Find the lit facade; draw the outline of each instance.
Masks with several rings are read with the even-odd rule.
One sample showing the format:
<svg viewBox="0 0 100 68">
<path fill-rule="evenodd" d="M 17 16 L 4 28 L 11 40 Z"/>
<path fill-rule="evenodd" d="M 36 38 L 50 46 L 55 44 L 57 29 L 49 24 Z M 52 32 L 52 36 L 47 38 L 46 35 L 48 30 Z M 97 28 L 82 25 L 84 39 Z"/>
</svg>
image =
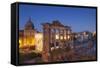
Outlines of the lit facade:
<svg viewBox="0 0 100 68">
<path fill-rule="evenodd" d="M 19 48 L 22 49 L 20 48 L 25 48 L 34 47 L 35 50 L 40 52 L 41 50 L 42 52 L 42 45 L 43 47 L 42 42 L 42 38 L 43 40 L 42 35 L 42 33 L 36 31 L 32 22 L 30 18 L 25 25 L 24 28 L 24 29 L 19 31 Z"/>
</svg>

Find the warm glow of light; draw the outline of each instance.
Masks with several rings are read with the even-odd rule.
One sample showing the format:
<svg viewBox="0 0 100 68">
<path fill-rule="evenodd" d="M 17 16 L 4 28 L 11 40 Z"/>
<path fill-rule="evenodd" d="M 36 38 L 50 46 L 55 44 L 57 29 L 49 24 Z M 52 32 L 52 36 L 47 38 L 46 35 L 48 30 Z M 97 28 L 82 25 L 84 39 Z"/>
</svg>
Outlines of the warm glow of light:
<svg viewBox="0 0 100 68">
<path fill-rule="evenodd" d="M 64 36 L 65 41 L 66 40 L 66 36 Z"/>
<path fill-rule="evenodd" d="M 27 43 L 25 44 L 30 45 L 30 41 L 32 40 L 27 39 Z"/>
<path fill-rule="evenodd" d="M 35 43 L 35 39 L 32 39 L 32 41 L 31 45 L 34 45 Z"/>
<path fill-rule="evenodd" d="M 19 40 L 19 47 L 21 47 L 21 40 Z"/>
<path fill-rule="evenodd" d="M 59 39 L 59 35 L 57 33 L 56 38 L 57 39 Z"/>
<path fill-rule="evenodd" d="M 21 44 L 21 40 L 19 40 L 19 44 Z"/>
<path fill-rule="evenodd" d="M 51 50 L 54 50 L 54 47 L 51 47 Z"/>
<path fill-rule="evenodd" d="M 41 33 L 35 33 L 35 36 L 33 37 L 34 36 L 30 37 L 25 38 L 27 37 L 23 37 L 23 39 L 19 39 L 19 46 L 20 48 L 26 46 L 36 46 L 36 49 L 34 49 L 38 52 L 41 52 L 42 51 L 43 43 L 43 34 Z M 22 43 L 23 40 L 23 45 Z"/>
<path fill-rule="evenodd" d="M 56 46 L 56 48 L 59 48 L 59 46 Z"/>
<path fill-rule="evenodd" d="M 38 51 L 42 51 L 43 45 L 43 34 L 41 33 L 36 33 L 35 36 L 35 40 L 36 50 Z"/>
<path fill-rule="evenodd" d="M 61 41 L 63 38 L 63 36 L 60 36 Z"/>
<path fill-rule="evenodd" d="M 69 34 L 67 38 L 70 39 L 70 38 Z"/>
<path fill-rule="evenodd" d="M 22 41 L 23 40 L 19 39 L 19 47 L 22 47 Z"/>
<path fill-rule="evenodd" d="M 35 44 L 35 38 L 34 37 L 30 38 L 32 37 L 27 37 L 29 38 L 24 38 L 23 42 L 24 42 L 23 46 L 34 46 Z"/>
</svg>

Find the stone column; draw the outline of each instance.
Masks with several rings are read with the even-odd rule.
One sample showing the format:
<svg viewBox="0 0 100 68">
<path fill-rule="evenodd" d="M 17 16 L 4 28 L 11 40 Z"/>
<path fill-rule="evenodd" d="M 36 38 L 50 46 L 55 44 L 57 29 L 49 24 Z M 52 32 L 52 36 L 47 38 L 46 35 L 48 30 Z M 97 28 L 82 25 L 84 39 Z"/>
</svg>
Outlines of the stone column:
<svg viewBox="0 0 100 68">
<path fill-rule="evenodd" d="M 43 27 L 43 47 L 42 58 L 44 62 L 49 62 L 50 60 L 50 25 L 48 24 L 44 24 Z"/>
<path fill-rule="evenodd" d="M 64 29 L 62 30 L 63 32 L 63 42 L 64 40 Z"/>
<path fill-rule="evenodd" d="M 52 28 L 50 28 L 50 43 L 52 43 Z"/>
<path fill-rule="evenodd" d="M 54 46 L 56 49 L 56 37 L 55 39 L 56 33 L 56 29 L 54 29 Z"/>
<path fill-rule="evenodd" d="M 59 30 L 59 42 L 60 40 L 60 28 Z"/>
<path fill-rule="evenodd" d="M 68 29 L 66 29 L 66 43 L 68 47 Z"/>
</svg>

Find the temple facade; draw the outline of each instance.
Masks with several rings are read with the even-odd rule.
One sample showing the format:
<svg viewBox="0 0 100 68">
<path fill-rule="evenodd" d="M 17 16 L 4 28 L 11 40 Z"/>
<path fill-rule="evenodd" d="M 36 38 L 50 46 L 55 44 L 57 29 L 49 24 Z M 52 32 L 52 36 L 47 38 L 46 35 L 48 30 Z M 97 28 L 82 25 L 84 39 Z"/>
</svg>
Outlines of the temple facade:
<svg viewBox="0 0 100 68">
<path fill-rule="evenodd" d="M 44 23 L 43 26 L 43 52 L 42 57 L 44 61 L 44 62 L 48 62 L 58 60 L 58 58 L 63 56 L 64 57 L 65 57 L 64 54 L 64 52 L 62 53 L 59 52 L 62 48 L 63 50 L 68 46 L 72 45 L 72 39 L 73 39 L 72 35 L 72 31 L 70 26 L 65 26 L 58 21 L 54 21 L 51 23 Z M 54 54 L 52 53 L 56 51 L 55 50 L 57 51 L 57 49 L 59 53 L 57 54 L 58 53 Z M 71 44 L 68 44 L 69 43 Z"/>
</svg>

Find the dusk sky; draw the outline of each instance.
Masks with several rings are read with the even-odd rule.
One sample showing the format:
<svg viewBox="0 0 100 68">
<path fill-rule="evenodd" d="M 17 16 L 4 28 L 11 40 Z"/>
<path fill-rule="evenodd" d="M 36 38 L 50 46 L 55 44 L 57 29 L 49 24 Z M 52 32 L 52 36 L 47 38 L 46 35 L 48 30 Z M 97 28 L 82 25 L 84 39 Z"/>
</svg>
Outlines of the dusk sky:
<svg viewBox="0 0 100 68">
<path fill-rule="evenodd" d="M 63 25 L 66 25 L 71 26 L 73 32 L 78 32 L 87 31 L 87 30 L 92 32 L 95 31 L 96 31 L 96 9 L 92 8 L 85 8 L 69 7 L 65 7 L 49 6 L 45 6 L 33 5 L 29 5 L 23 4 L 25 5 L 21 4 L 23 5 L 19 5 L 19 28 L 22 29 L 24 28 L 24 26 L 30 17 L 35 27 L 35 29 L 39 30 L 37 31 L 42 31 L 42 25 L 40 24 L 47 22 L 51 23 L 51 22 L 55 20 L 59 20 Z"/>
</svg>

